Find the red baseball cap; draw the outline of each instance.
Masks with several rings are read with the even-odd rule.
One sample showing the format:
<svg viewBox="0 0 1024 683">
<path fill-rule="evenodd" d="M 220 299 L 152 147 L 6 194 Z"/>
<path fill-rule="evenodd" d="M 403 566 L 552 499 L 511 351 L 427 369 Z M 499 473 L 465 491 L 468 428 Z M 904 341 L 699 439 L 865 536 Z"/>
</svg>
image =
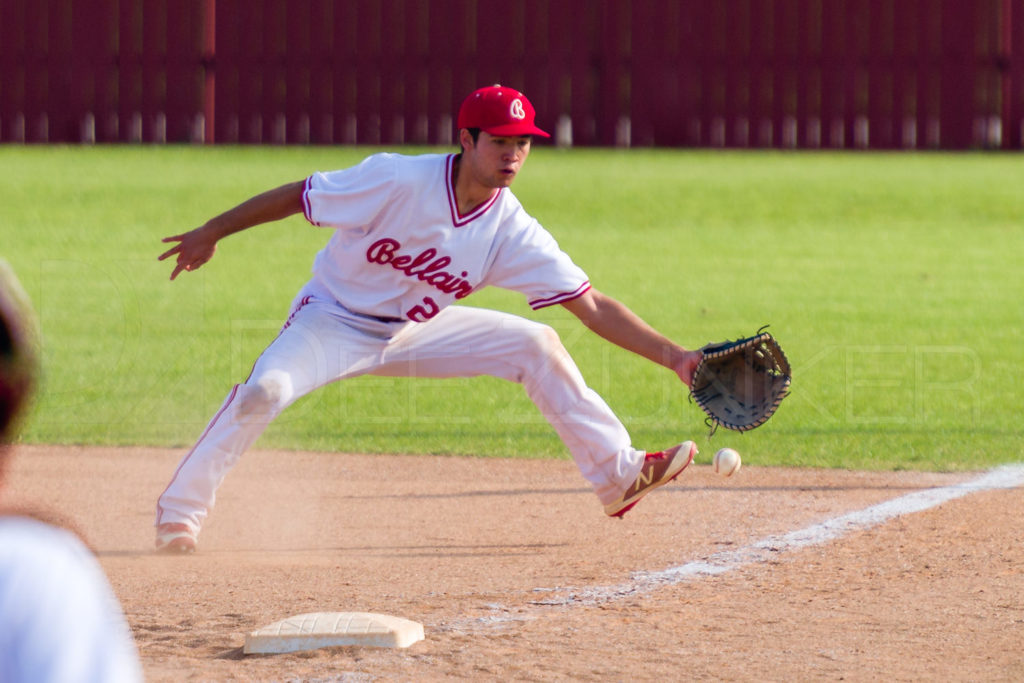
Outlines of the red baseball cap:
<svg viewBox="0 0 1024 683">
<path fill-rule="evenodd" d="M 492 135 L 505 136 L 536 135 L 549 138 L 550 134 L 535 126 L 535 109 L 524 94 L 514 89 L 495 85 L 476 90 L 463 101 L 458 114 L 457 129 L 478 128 Z"/>
</svg>

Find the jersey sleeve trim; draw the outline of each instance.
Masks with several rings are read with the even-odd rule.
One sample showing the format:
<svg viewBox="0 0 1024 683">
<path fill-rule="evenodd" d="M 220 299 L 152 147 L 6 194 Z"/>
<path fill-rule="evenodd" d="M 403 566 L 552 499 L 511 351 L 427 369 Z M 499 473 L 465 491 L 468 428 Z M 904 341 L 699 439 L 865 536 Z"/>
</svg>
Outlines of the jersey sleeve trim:
<svg viewBox="0 0 1024 683">
<path fill-rule="evenodd" d="M 306 178 L 302 194 L 302 203 L 304 216 L 308 222 L 317 227 L 322 227 L 320 223 L 313 220 L 311 207 L 309 198 L 309 194 L 312 188 L 312 175 Z"/>
<path fill-rule="evenodd" d="M 581 296 L 588 291 L 591 287 L 589 280 L 584 282 L 577 288 L 571 292 L 561 293 L 550 297 L 539 299 L 535 299 L 528 302 L 531 308 L 535 310 L 558 304 L 562 304 L 577 298 Z"/>
</svg>

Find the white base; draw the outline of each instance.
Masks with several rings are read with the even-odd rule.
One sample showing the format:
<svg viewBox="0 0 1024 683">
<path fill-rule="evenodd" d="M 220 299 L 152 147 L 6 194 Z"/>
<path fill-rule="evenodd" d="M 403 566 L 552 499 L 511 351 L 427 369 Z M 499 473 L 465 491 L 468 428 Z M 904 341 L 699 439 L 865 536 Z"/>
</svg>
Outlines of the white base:
<svg viewBox="0 0 1024 683">
<path fill-rule="evenodd" d="M 243 652 L 247 654 L 284 653 L 328 647 L 349 645 L 404 648 L 424 639 L 424 631 L 421 623 L 394 616 L 360 612 L 321 612 L 293 616 L 261 628 L 247 635 Z"/>
</svg>

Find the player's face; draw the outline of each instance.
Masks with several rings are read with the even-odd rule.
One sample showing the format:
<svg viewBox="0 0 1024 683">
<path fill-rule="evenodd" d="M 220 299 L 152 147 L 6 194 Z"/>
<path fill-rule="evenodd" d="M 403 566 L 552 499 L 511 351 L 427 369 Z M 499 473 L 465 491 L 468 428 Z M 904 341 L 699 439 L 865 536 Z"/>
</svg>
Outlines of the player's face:
<svg viewBox="0 0 1024 683">
<path fill-rule="evenodd" d="M 467 131 L 463 131 L 469 143 L 464 140 L 462 167 L 471 173 L 474 181 L 489 188 L 509 187 L 529 155 L 532 136 L 494 136 L 486 132 L 481 131 L 475 144 Z"/>
</svg>

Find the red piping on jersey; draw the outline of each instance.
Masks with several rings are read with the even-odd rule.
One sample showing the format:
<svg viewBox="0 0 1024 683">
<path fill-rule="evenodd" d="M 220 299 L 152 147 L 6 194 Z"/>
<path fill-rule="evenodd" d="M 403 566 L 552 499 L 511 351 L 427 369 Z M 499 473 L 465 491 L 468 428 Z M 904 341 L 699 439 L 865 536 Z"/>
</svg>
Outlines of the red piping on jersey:
<svg viewBox="0 0 1024 683">
<path fill-rule="evenodd" d="M 312 176 L 310 176 L 305 179 L 304 188 L 302 194 L 302 198 L 303 212 L 306 220 L 314 226 L 321 227 L 321 224 L 313 220 L 311 214 L 311 206 L 309 200 L 308 195 L 312 188 L 311 187 Z"/>
<path fill-rule="evenodd" d="M 455 154 L 450 154 L 446 159 L 446 188 L 453 226 L 461 227 L 471 222 L 485 213 L 498 199 L 503 188 L 499 188 L 490 198 L 473 209 L 464 216 L 459 213 L 455 190 L 454 165 Z"/>
<path fill-rule="evenodd" d="M 557 304 L 562 304 L 577 298 L 581 296 L 591 288 L 589 281 L 585 281 L 576 289 L 571 292 L 557 294 L 553 296 L 541 299 L 536 299 L 529 302 L 530 307 L 535 310 Z"/>
</svg>

